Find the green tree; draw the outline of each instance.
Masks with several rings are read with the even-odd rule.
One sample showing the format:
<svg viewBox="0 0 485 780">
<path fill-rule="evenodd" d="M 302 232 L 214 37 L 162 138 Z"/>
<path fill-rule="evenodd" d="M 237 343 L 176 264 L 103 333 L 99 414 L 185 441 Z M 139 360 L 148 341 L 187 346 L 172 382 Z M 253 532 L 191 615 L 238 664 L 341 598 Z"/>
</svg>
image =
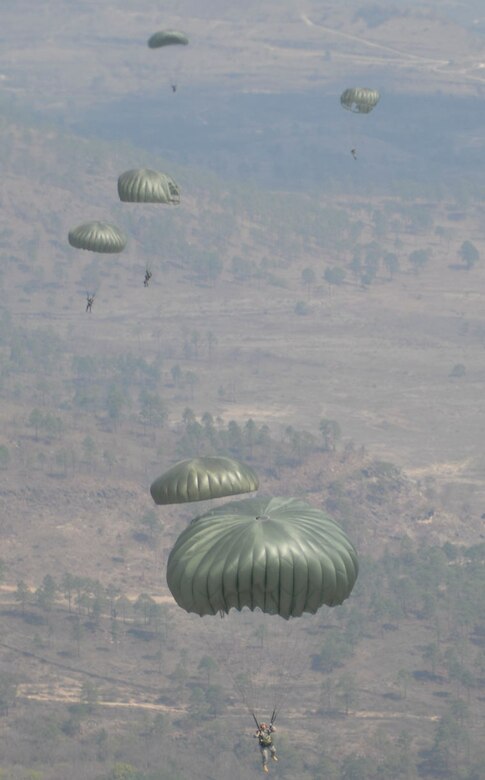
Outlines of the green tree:
<svg viewBox="0 0 485 780">
<path fill-rule="evenodd" d="M 294 308 L 294 312 L 299 316 L 306 316 L 310 313 L 310 309 L 307 303 L 303 301 L 297 301 Z"/>
<path fill-rule="evenodd" d="M 206 656 L 208 655 L 202 657 L 198 665 L 198 670 L 205 673 L 207 676 L 207 685 L 209 686 L 211 682 L 211 677 L 213 673 L 217 670 L 218 666 L 216 661 L 210 656 Z"/>
<path fill-rule="evenodd" d="M 382 238 L 387 233 L 388 229 L 388 219 L 385 213 L 379 210 L 375 210 L 372 216 L 374 224 L 374 232 L 377 238 Z"/>
<path fill-rule="evenodd" d="M 46 414 L 42 422 L 42 426 L 45 432 L 49 438 L 57 438 L 62 432 L 64 428 L 63 422 L 60 418 L 55 416 L 51 414 Z"/>
<path fill-rule="evenodd" d="M 189 394 L 191 402 L 194 398 L 194 394 L 195 388 L 199 382 L 199 378 L 197 374 L 193 371 L 189 371 L 185 372 L 184 377 L 184 381 L 189 387 Z"/>
<path fill-rule="evenodd" d="M 436 670 L 436 666 L 440 659 L 440 654 L 439 649 L 437 644 L 433 642 L 425 646 L 423 650 L 423 657 L 425 661 L 429 664 L 432 674 L 435 674 Z"/>
<path fill-rule="evenodd" d="M 325 418 L 321 418 L 319 425 L 319 429 L 323 439 L 323 445 L 324 451 L 331 452 L 335 451 L 336 447 L 341 435 L 341 430 L 338 422 Z"/>
<path fill-rule="evenodd" d="M 328 633 L 327 637 L 324 642 L 321 650 L 319 654 L 314 656 L 312 662 L 313 667 L 318 671 L 326 673 L 331 672 L 342 665 L 345 659 L 348 658 L 352 651 L 344 637 L 340 635 L 337 632 L 333 631 Z"/>
<path fill-rule="evenodd" d="M 163 428 L 167 417 L 167 411 L 165 403 L 158 394 L 150 393 L 143 391 L 140 395 L 140 415 L 143 425 L 158 429 Z"/>
<path fill-rule="evenodd" d="M 467 240 L 461 244 L 459 251 L 459 256 L 465 265 L 467 270 L 471 270 L 479 260 L 480 256 L 479 252 L 473 243 Z"/>
<path fill-rule="evenodd" d="M 220 256 L 214 252 L 206 251 L 201 251 L 195 259 L 192 265 L 192 269 L 197 277 L 203 280 L 207 280 L 209 283 L 213 284 L 223 271 L 223 262 Z"/>
<path fill-rule="evenodd" d="M 76 615 L 73 621 L 72 626 L 72 636 L 73 640 L 76 644 L 76 648 L 77 656 L 79 657 L 81 653 L 81 641 L 83 637 L 84 633 L 83 627 L 80 619 L 78 615 Z"/>
<path fill-rule="evenodd" d="M 236 280 L 244 282 L 250 279 L 252 273 L 253 267 L 251 262 L 249 259 L 238 256 L 233 256 L 231 263 L 231 271 Z"/>
<path fill-rule="evenodd" d="M 237 422 L 233 420 L 230 420 L 227 426 L 227 440 L 229 451 L 237 457 L 241 457 L 243 453 L 244 442 L 242 430 Z"/>
<path fill-rule="evenodd" d="M 146 593 L 141 593 L 137 599 L 134 605 L 134 609 L 135 613 L 141 615 L 143 619 L 143 624 L 148 625 L 149 624 L 153 615 L 153 609 L 155 605 L 154 599 Z"/>
<path fill-rule="evenodd" d="M 316 276 L 315 271 L 311 268 L 308 267 L 302 270 L 301 276 L 301 280 L 303 285 L 307 288 L 307 292 L 309 293 L 311 289 L 316 283 Z"/>
<path fill-rule="evenodd" d="M 461 364 L 455 364 L 451 370 L 449 374 L 450 379 L 451 378 L 460 378 L 464 377 L 466 373 L 466 369 L 465 365 L 460 363 Z"/>
<path fill-rule="evenodd" d="M 149 510 L 143 514 L 139 521 L 142 527 L 147 529 L 151 537 L 153 543 L 157 542 L 162 534 L 164 529 L 164 525 L 161 519 L 154 510 Z"/>
<path fill-rule="evenodd" d="M 405 699 L 407 698 L 407 692 L 409 683 L 411 676 L 409 672 L 404 669 L 399 669 L 397 676 L 397 684 L 399 688 L 399 692 L 400 698 Z"/>
<path fill-rule="evenodd" d="M 38 408 L 32 410 L 28 419 L 28 425 L 34 428 L 35 432 L 35 439 L 38 441 L 39 431 L 42 426 L 43 422 L 43 416 L 41 412 Z"/>
<path fill-rule="evenodd" d="M 10 709 L 14 704 L 17 694 L 18 683 L 15 677 L 10 673 L 0 673 L 0 712 L 5 715 L 8 715 Z"/>
<path fill-rule="evenodd" d="M 63 576 L 60 587 L 64 595 L 68 602 L 68 609 L 71 614 L 72 596 L 73 592 L 75 589 L 75 578 L 71 574 L 66 572 Z"/>
<path fill-rule="evenodd" d="M 355 678 L 350 674 L 345 674 L 340 677 L 337 684 L 337 689 L 339 693 L 339 697 L 344 705 L 345 714 L 348 715 L 350 707 L 357 702 L 357 691 Z"/>
<path fill-rule="evenodd" d="M 189 704 L 189 712 L 192 717 L 197 720 L 203 720 L 209 715 L 210 707 L 209 703 L 207 700 L 206 694 L 202 687 L 197 686 L 191 689 Z"/>
<path fill-rule="evenodd" d="M 116 763 L 111 771 L 105 780 L 136 780 L 138 773 L 136 769 L 133 765 L 127 763 L 120 762 Z"/>
<path fill-rule="evenodd" d="M 254 447 L 256 443 L 257 437 L 257 428 L 255 423 L 253 419 L 249 418 L 245 424 L 243 430 L 244 442 L 248 450 L 248 454 L 250 461 L 253 457 L 253 453 Z"/>
<path fill-rule="evenodd" d="M 106 402 L 106 409 L 108 416 L 112 422 L 116 425 L 120 419 L 123 408 L 128 404 L 126 397 L 120 388 L 115 386 L 111 386 L 107 393 Z"/>
<path fill-rule="evenodd" d="M 54 603 L 57 591 L 57 586 L 54 579 L 50 575 L 46 575 L 41 586 L 36 590 L 35 595 L 38 603 L 41 608 L 47 611 L 51 610 Z"/>
<path fill-rule="evenodd" d="M 85 680 L 82 684 L 80 692 L 80 702 L 86 704 L 88 707 L 90 712 L 92 712 L 94 708 L 99 701 L 99 693 L 97 688 L 95 684 L 90 680 Z"/>
<path fill-rule="evenodd" d="M 429 259 L 429 251 L 421 249 L 422 250 L 415 250 L 408 255 L 408 260 L 413 269 L 414 273 L 417 275 L 422 268 L 428 263 Z"/>
<path fill-rule="evenodd" d="M 25 612 L 25 607 L 28 601 L 30 594 L 30 590 L 27 586 L 23 580 L 22 580 L 17 583 L 17 588 L 15 594 L 15 598 L 21 605 L 22 612 Z"/>
<path fill-rule="evenodd" d="M 209 714 L 212 716 L 217 718 L 223 714 L 226 708 L 226 702 L 224 694 L 224 688 L 220 685 L 208 685 L 206 692 L 206 698 L 209 708 Z"/>
<path fill-rule="evenodd" d="M 330 292 L 332 287 L 333 286 L 338 286 L 342 285 L 346 277 L 346 273 L 345 269 L 339 266 L 332 267 L 328 267 L 325 271 L 323 277 L 329 286 Z"/>
<path fill-rule="evenodd" d="M 82 447 L 84 456 L 88 464 L 91 466 L 94 464 L 96 453 L 96 445 L 93 439 L 90 435 L 86 435 L 82 442 Z"/>
<path fill-rule="evenodd" d="M 208 357 L 209 361 L 212 360 L 214 349 L 217 343 L 218 339 L 212 331 L 207 331 L 206 336 L 207 347 L 208 353 Z"/>
<path fill-rule="evenodd" d="M 182 381 L 182 370 L 180 366 L 181 365 L 175 364 L 176 365 L 172 366 L 171 371 L 172 381 L 177 389 L 180 385 Z"/>
<path fill-rule="evenodd" d="M 378 274 L 381 257 L 381 250 L 376 242 L 372 242 L 366 246 L 363 267 L 363 272 L 361 279 L 362 284 L 368 285 L 372 283 Z"/>
<path fill-rule="evenodd" d="M 395 274 L 399 272 L 399 261 L 398 256 L 394 253 L 386 253 L 383 258 L 383 262 L 385 267 L 388 272 L 391 279 L 394 279 Z"/>
<path fill-rule="evenodd" d="M 362 268 L 361 249 L 359 248 L 355 249 L 353 257 L 349 265 L 349 269 L 356 278 L 360 279 L 362 274 L 363 266 Z"/>
</svg>

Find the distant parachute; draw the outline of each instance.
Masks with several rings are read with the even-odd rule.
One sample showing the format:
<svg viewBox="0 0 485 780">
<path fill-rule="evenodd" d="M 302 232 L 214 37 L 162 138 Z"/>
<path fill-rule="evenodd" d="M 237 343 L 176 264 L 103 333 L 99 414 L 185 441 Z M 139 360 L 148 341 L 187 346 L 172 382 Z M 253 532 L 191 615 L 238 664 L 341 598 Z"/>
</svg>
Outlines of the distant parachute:
<svg viewBox="0 0 485 780">
<path fill-rule="evenodd" d="M 128 170 L 118 177 L 118 191 L 120 200 L 125 202 L 154 203 L 177 205 L 180 203 L 180 191 L 178 186 L 172 178 L 166 174 L 146 168 Z"/>
<path fill-rule="evenodd" d="M 380 95 L 378 91 L 374 89 L 359 87 L 345 89 L 341 96 L 340 100 L 342 107 L 347 110 L 357 113 L 370 113 L 379 101 Z"/>
<path fill-rule="evenodd" d="M 213 456 L 209 456 L 181 461 L 177 463 L 152 483 L 150 490 L 154 502 L 159 505 L 207 500 L 227 496 L 256 491 L 259 487 L 258 477 L 250 467 L 232 458 Z"/>
<path fill-rule="evenodd" d="M 94 252 L 107 253 L 117 253 L 122 252 L 126 245 L 127 240 L 123 233 L 115 226 L 109 223 L 98 221 L 90 221 L 82 224 L 70 230 L 68 234 L 68 240 L 70 245 L 76 248 Z"/>
<path fill-rule="evenodd" d="M 332 606 L 339 605 L 350 595 L 358 574 L 358 563 L 356 551 L 343 530 L 320 510 L 297 498 L 281 498 L 259 499 L 252 498 L 223 505 L 197 518 L 180 534 L 170 554 L 167 569 L 167 584 L 178 605 L 187 612 L 193 612 L 201 616 L 248 608 L 287 619 L 315 612 L 323 605 Z"/>
<path fill-rule="evenodd" d="M 174 30 L 161 30 L 153 34 L 148 40 L 148 46 L 153 49 L 171 45 L 188 45 L 189 41 L 188 37 L 182 32 Z"/>
<path fill-rule="evenodd" d="M 148 41 L 148 48 L 155 49 L 168 46 L 172 47 L 176 45 L 177 49 L 180 45 L 184 46 L 188 45 L 189 41 L 188 37 L 182 32 L 175 30 L 162 30 L 153 34 Z M 171 52 L 162 58 L 164 61 L 164 68 L 168 76 L 170 85 L 173 93 L 177 92 L 177 83 L 185 56 L 180 50 L 177 52 Z"/>
</svg>

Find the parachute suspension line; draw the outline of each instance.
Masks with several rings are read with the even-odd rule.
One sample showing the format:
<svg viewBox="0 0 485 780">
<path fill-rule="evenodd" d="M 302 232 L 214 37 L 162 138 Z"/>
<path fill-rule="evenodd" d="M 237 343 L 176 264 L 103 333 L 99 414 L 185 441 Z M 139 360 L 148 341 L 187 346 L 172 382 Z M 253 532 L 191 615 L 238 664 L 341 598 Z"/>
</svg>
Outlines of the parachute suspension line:
<svg viewBox="0 0 485 780">
<path fill-rule="evenodd" d="M 287 695 L 291 695 L 291 688 L 288 684 L 288 675 L 293 667 L 276 657 L 276 648 L 273 639 L 275 625 L 279 630 L 276 637 L 284 647 L 286 641 L 285 632 L 280 636 L 281 630 L 287 626 L 279 625 L 280 619 L 276 616 L 269 617 L 274 624 L 268 626 L 268 616 L 263 613 L 243 610 L 243 612 L 219 613 L 221 619 L 216 624 L 203 622 L 205 641 L 237 696 L 254 721 L 258 723 L 257 715 L 267 722 L 271 713 L 271 723 L 275 720 L 285 689 L 290 688 Z"/>
<path fill-rule="evenodd" d="M 275 647 L 281 651 L 279 657 L 274 659 L 275 680 L 273 686 L 271 705 L 273 709 L 271 720 L 274 723 L 280 712 L 285 709 L 290 702 L 294 692 L 294 688 L 291 684 L 291 680 L 300 679 L 308 667 L 310 653 L 305 651 L 305 645 L 308 645 L 308 636 L 305 631 L 301 632 L 302 627 L 301 618 L 296 619 L 291 618 L 280 627 L 281 635 L 276 638 Z"/>
<path fill-rule="evenodd" d="M 205 638 L 218 663 L 221 664 L 227 676 L 231 681 L 233 688 L 240 698 L 244 706 L 252 717 L 256 720 L 252 703 L 253 698 L 251 689 L 249 692 L 249 698 L 245 687 L 247 680 L 241 680 L 234 670 L 234 658 L 237 657 L 237 650 L 242 648 L 242 644 L 238 641 L 237 636 L 231 640 L 231 629 L 234 623 L 234 616 L 220 610 L 219 613 L 221 620 L 224 619 L 226 624 L 224 628 L 220 622 L 217 630 L 213 631 L 209 625 L 205 625 Z M 225 632 L 221 635 L 221 631 Z"/>
</svg>

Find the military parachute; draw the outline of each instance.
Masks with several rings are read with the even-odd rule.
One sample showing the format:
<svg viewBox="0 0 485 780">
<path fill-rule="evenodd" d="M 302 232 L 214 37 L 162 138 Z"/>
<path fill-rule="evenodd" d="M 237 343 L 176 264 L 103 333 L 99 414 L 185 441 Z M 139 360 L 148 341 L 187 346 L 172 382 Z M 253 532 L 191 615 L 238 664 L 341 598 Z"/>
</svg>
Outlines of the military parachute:
<svg viewBox="0 0 485 780">
<path fill-rule="evenodd" d="M 70 245 L 78 249 L 102 253 L 121 253 L 126 246 L 127 240 L 123 233 L 115 226 L 109 223 L 98 221 L 90 221 L 71 229 L 68 234 L 68 240 Z"/>
<path fill-rule="evenodd" d="M 291 683 L 309 670 L 310 657 L 322 650 L 322 606 L 338 606 L 350 595 L 358 574 L 358 561 L 355 549 L 342 529 L 324 513 L 298 498 L 253 498 L 227 503 L 195 518 L 179 536 L 169 555 L 167 570 L 167 584 L 176 602 L 185 612 L 200 615 L 200 623 L 191 623 L 193 632 L 199 630 L 201 640 L 210 647 L 213 656 L 231 681 L 238 697 L 259 724 L 262 711 L 270 722 L 294 695 Z M 213 620 L 216 614 L 223 616 L 224 620 Z"/>
<path fill-rule="evenodd" d="M 370 113 L 380 100 L 380 93 L 375 89 L 360 87 L 347 88 L 341 95 L 340 101 L 343 108 L 354 113 Z"/>
<path fill-rule="evenodd" d="M 160 30 L 151 35 L 147 42 L 148 47 L 153 49 L 173 45 L 188 45 L 189 41 L 188 37 L 182 32 L 175 30 Z"/>
<path fill-rule="evenodd" d="M 185 33 L 175 30 L 162 30 L 156 32 L 149 38 L 147 43 L 149 48 L 153 49 L 157 49 L 165 47 L 176 47 L 177 50 L 180 46 L 188 46 L 189 40 Z M 174 94 L 177 90 L 177 84 L 183 59 L 179 52 L 170 51 L 164 58 L 164 66 L 168 75 L 171 88 Z"/>
<path fill-rule="evenodd" d="M 216 456 L 207 456 L 178 462 L 152 483 L 150 490 L 152 497 L 156 504 L 172 504 L 206 500 L 256 491 L 259 486 L 258 477 L 250 467 L 233 458 Z"/>
<path fill-rule="evenodd" d="M 286 619 L 316 612 L 322 605 L 333 606 L 340 604 L 349 596 L 357 577 L 358 565 L 355 549 L 342 529 L 321 511 L 297 498 L 258 499 L 254 498 L 223 505 L 194 520 L 179 536 L 169 556 L 167 571 L 167 584 L 177 603 L 188 612 L 207 615 L 247 608 L 277 615 Z"/>
<path fill-rule="evenodd" d="M 118 179 L 118 192 L 120 200 L 124 202 L 143 203 L 153 203 L 173 205 L 178 205 L 180 202 L 180 191 L 178 186 L 172 178 L 166 174 L 146 168 L 132 169 L 121 174 Z"/>
</svg>

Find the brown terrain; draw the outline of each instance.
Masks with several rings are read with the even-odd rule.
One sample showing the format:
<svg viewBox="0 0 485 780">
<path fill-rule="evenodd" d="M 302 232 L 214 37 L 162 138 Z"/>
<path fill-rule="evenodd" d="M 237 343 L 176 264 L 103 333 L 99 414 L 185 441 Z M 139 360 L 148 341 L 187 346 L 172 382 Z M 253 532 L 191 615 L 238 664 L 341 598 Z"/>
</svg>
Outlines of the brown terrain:
<svg viewBox="0 0 485 780">
<path fill-rule="evenodd" d="M 200 419 L 209 411 L 219 431 L 231 421 L 268 426 L 275 442 L 286 441 L 288 426 L 315 436 L 308 453 L 279 463 L 255 453 L 264 495 L 297 495 L 336 514 L 365 560 L 362 591 L 340 612 L 307 621 L 300 649 L 304 660 L 281 718 L 281 777 L 335 777 L 344 756 L 359 755 L 376 762 L 408 733 L 414 758 L 431 745 L 450 700 L 466 700 L 472 757 L 484 725 L 483 669 L 472 688 L 446 672 L 445 651 L 456 639 L 450 617 L 425 621 L 414 606 L 398 618 L 369 616 L 357 650 L 334 676 L 310 669 L 310 657 L 321 650 L 322 633 L 342 633 L 346 611 L 367 603 L 365 577 L 382 556 L 451 544 L 463 548 L 483 544 L 485 500 L 484 453 L 485 235 L 481 203 L 470 200 L 463 208 L 453 197 L 405 199 L 387 194 L 271 193 L 179 166 L 183 197 L 179 208 L 136 207 L 129 214 L 116 198 L 117 173 L 143 162 L 162 169 L 168 162 L 126 144 L 87 139 L 21 115 L 18 106 L 3 118 L 0 317 L 0 445 L 6 453 L 0 473 L 0 557 L 4 565 L 0 602 L 3 623 L 0 644 L 1 674 L 17 681 L 15 704 L 3 717 L 5 748 L 0 774 L 9 780 L 78 778 L 163 778 L 149 773 L 166 755 L 167 777 L 250 778 L 258 770 L 252 746 L 238 736 L 253 727 L 221 662 L 216 677 L 228 700 L 223 719 L 190 720 L 194 689 L 206 681 L 200 661 L 219 640 L 203 638 L 196 622 L 176 608 L 165 583 L 164 568 L 172 544 L 199 506 L 155 508 L 163 530 L 151 536 L 141 522 L 154 510 L 149 483 L 177 458 L 187 407 Z M 188 48 L 183 77 L 191 84 L 273 93 L 344 81 L 357 71 L 401 76 L 403 93 L 481 94 L 485 53 L 479 37 L 436 14 L 435 2 L 371 28 L 354 13 L 365 4 L 306 1 L 248 2 L 242 19 L 238 2 L 171 2 L 162 26 L 184 29 L 195 43 Z M 160 5 L 151 1 L 72 4 L 58 0 L 40 4 L 26 0 L 22 15 L 13 1 L 0 12 L 11 41 L 0 66 L 6 98 L 61 112 L 156 88 L 161 77 L 146 58 L 145 39 L 160 23 Z M 70 227 L 91 217 L 115 221 L 131 236 L 123 255 L 99 257 L 72 249 L 65 240 Z M 401 269 L 391 276 L 383 265 L 367 286 L 349 271 L 356 242 L 363 247 L 377 239 L 381 253 L 397 253 Z M 87 598 L 68 601 L 63 587 L 46 607 L 38 600 L 46 575 L 60 583 L 66 573 L 112 589 L 95 614 L 95 584 Z M 478 617 L 457 629 L 467 663 L 484 651 Z M 167 416 L 162 426 L 142 419 L 140 398 L 147 389 L 161 399 Z M 219 274 L 203 276 L 186 257 L 208 248 L 223 262 Z M 335 450 L 324 451 L 318 423 L 324 418 L 338 422 L 343 434 Z M 438 664 L 426 685 L 412 674 L 430 670 L 423 654 L 442 630 Z M 341 234 L 320 239 L 304 216 L 310 212 L 329 226 L 342 216 Z M 129 358 L 160 370 L 153 386 L 139 367 L 123 372 L 113 360 Z M 467 271 L 457 253 L 465 239 L 477 246 L 481 259 Z M 133 607 L 142 593 L 161 609 L 154 619 Z M 322 274 L 331 265 L 346 268 L 344 283 L 328 285 Z M 33 424 L 33 409 L 60 420 L 55 430 Z M 415 271 L 408 255 L 425 247 L 430 259 Z M 75 725 L 67 707 L 82 702 L 90 708 Z M 424 227 L 409 217 L 410 206 L 429 214 Z M 97 291 L 92 315 L 84 313 L 86 291 Z M 342 701 L 346 674 L 359 694 Z M 122 394 L 115 414 L 107 399 L 113 386 Z M 234 273 L 235 256 L 249 262 L 247 275 Z M 326 50 L 331 51 L 331 80 L 321 66 Z M 150 288 L 141 285 L 146 264 L 154 271 Z M 141 774 L 121 774 L 120 763 L 133 764 Z M 375 213 L 386 214 L 386 228 L 378 234 Z M 314 283 L 302 283 L 304 269 L 314 270 Z M 461 744 L 450 759 L 453 768 L 463 754 Z M 91 400 L 85 405 L 75 399 L 81 389 Z M 218 750 L 219 727 L 229 748 Z M 112 604 L 123 596 L 127 614 Z M 88 358 L 98 367 L 78 368 Z M 362 223 L 355 241 L 351 225 Z M 19 581 L 29 590 L 22 602 Z M 174 380 L 174 365 L 186 379 Z M 466 557 L 448 563 L 466 567 Z"/>
</svg>

